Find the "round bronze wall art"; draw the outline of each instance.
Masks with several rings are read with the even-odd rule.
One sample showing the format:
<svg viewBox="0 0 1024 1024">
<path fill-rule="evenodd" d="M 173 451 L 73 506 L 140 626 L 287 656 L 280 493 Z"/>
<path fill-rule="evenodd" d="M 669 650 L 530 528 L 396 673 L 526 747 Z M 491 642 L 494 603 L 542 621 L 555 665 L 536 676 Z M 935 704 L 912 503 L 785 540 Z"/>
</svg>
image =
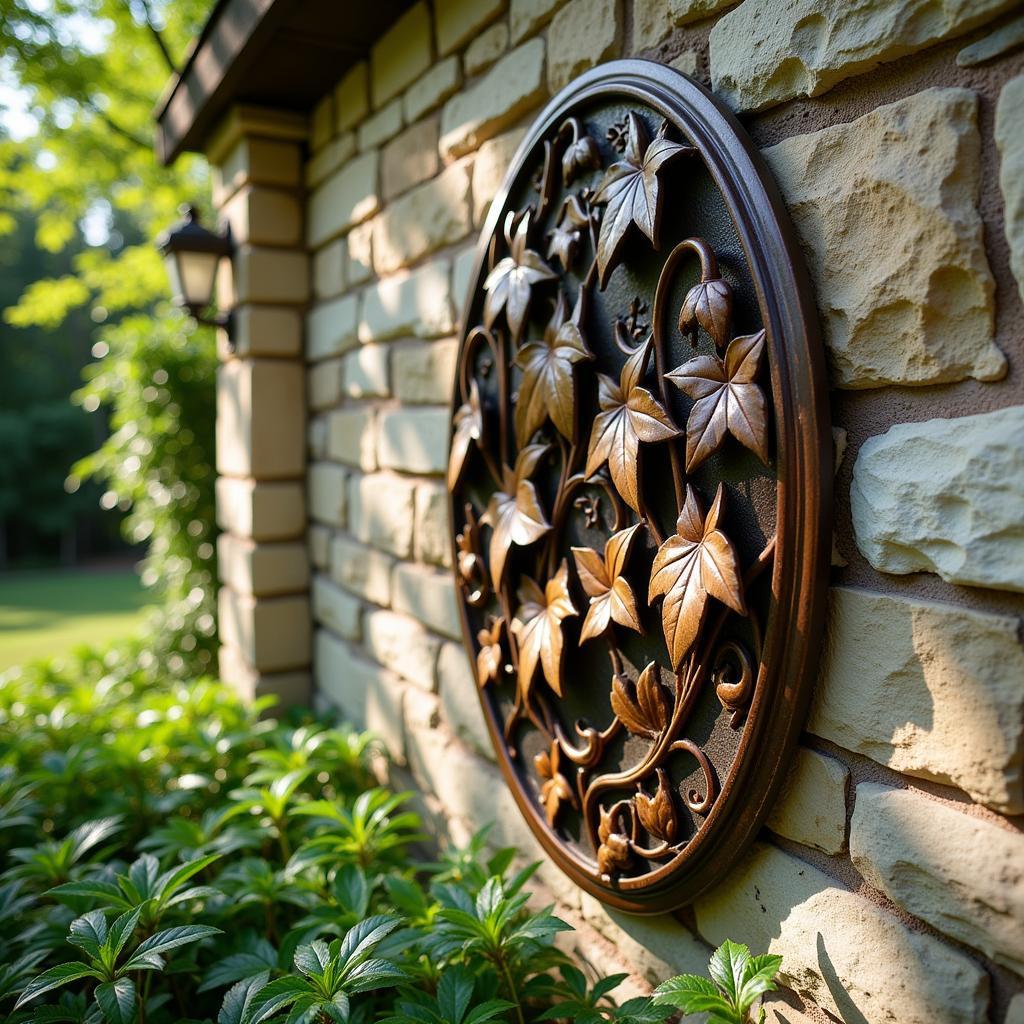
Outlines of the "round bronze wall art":
<svg viewBox="0 0 1024 1024">
<path fill-rule="evenodd" d="M 545 108 L 522 142 L 482 232 L 461 336 L 448 471 L 454 558 L 466 638 L 491 736 L 505 776 L 524 815 L 552 858 L 584 889 L 622 909 L 657 913 L 683 904 L 724 875 L 758 829 L 790 761 L 816 668 L 830 550 L 831 444 L 822 353 L 798 248 L 770 175 L 736 120 L 700 86 L 668 68 L 642 60 L 606 64 L 580 77 Z"/>
</svg>

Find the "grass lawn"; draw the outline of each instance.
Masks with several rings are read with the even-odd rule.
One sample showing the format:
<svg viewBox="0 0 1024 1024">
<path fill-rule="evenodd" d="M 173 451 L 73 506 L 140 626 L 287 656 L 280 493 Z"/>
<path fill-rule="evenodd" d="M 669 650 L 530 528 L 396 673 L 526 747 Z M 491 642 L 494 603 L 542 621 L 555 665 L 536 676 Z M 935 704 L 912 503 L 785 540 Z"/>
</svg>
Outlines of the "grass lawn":
<svg viewBox="0 0 1024 1024">
<path fill-rule="evenodd" d="M 135 573 L 129 568 L 110 569 L 61 569 L 0 573 L 0 671 L 36 658 L 69 654 L 80 644 L 100 644 L 133 634 L 142 622 L 147 597 Z"/>
</svg>

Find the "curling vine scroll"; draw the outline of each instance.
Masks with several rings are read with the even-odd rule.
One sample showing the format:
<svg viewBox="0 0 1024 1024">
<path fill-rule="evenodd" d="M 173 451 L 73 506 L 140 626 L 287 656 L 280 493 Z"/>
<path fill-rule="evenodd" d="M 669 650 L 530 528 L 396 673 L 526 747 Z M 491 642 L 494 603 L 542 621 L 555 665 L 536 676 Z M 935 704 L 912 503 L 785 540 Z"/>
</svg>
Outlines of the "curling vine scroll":
<svg viewBox="0 0 1024 1024">
<path fill-rule="evenodd" d="M 527 134 L 484 226 L 463 325 L 453 408 L 449 466 L 454 566 L 469 650 L 487 722 L 507 782 L 532 828 L 555 861 L 589 892 L 626 910 L 659 911 L 684 903 L 723 875 L 760 826 L 787 767 L 813 677 L 821 628 L 830 532 L 830 438 L 820 349 L 798 251 L 768 173 L 736 121 L 702 88 L 669 68 L 624 60 L 583 75 L 550 104 Z"/>
</svg>

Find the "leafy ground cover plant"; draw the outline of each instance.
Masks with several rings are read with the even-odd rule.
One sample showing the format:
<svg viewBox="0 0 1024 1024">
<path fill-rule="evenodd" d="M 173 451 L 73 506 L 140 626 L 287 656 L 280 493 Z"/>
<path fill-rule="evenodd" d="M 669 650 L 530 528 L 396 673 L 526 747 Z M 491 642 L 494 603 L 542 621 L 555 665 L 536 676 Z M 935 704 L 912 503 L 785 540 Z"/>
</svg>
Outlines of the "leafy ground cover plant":
<svg viewBox="0 0 1024 1024">
<path fill-rule="evenodd" d="M 408 796 L 379 787 L 371 770 L 376 747 L 370 737 L 311 718 L 272 722 L 212 681 L 158 683 L 124 659 L 95 657 L 61 670 L 48 665 L 0 678 L 0 1016 L 15 1024 L 64 1021 L 79 1024 L 257 1024 L 280 1021 L 289 1024 L 472 1024 L 565 1021 L 653 1024 L 675 1014 L 689 982 L 651 998 L 614 1000 L 624 976 L 589 979 L 554 942 L 569 926 L 550 910 L 528 906 L 527 886 L 534 868 L 513 872 L 514 850 L 487 851 L 484 833 L 430 861 L 419 817 L 408 808 Z M 738 1005 L 763 982 L 765 963 L 759 981 L 744 977 Z M 714 1021 L 740 1021 L 721 1013 Z"/>
</svg>

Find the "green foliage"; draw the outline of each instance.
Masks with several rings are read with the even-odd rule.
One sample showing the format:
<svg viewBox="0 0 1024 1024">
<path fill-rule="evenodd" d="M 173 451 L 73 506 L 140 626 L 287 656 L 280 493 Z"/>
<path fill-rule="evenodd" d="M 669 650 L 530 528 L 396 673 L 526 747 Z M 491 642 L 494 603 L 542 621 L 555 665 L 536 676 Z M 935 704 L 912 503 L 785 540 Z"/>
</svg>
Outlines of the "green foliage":
<svg viewBox="0 0 1024 1024">
<path fill-rule="evenodd" d="M 774 955 L 751 956 L 749 947 L 726 940 L 712 955 L 709 965 L 710 979 L 691 974 L 681 975 L 667 981 L 658 987 L 653 998 L 656 1004 L 673 1006 L 687 1014 L 707 1013 L 707 1024 L 749 1024 L 754 1006 L 764 993 L 775 989 L 775 978 L 781 967 L 782 957 Z M 757 1018 L 759 1024 L 766 1018 L 762 1007 Z"/>
</svg>

